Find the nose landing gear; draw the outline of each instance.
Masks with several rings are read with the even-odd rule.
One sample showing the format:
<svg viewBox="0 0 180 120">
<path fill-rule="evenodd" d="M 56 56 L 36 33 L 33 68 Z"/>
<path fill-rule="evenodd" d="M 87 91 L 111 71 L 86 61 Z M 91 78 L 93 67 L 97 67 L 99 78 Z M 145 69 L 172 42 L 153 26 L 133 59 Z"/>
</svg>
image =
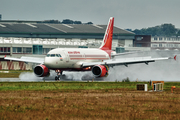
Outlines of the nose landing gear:
<svg viewBox="0 0 180 120">
<path fill-rule="evenodd" d="M 58 70 L 54 71 L 57 73 L 57 76 L 55 76 L 55 80 L 58 81 L 62 78 L 60 78 L 62 75 L 63 71 Z"/>
</svg>

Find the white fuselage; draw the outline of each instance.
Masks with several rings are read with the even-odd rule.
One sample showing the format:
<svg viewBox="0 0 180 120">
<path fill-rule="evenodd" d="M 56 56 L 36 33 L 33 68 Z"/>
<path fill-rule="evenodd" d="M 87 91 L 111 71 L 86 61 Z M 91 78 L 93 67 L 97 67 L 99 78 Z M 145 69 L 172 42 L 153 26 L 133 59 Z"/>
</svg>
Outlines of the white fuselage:
<svg viewBox="0 0 180 120">
<path fill-rule="evenodd" d="M 106 51 L 100 49 L 84 48 L 57 48 L 48 52 L 47 56 L 45 58 L 44 65 L 50 69 L 68 70 L 80 70 L 82 63 L 93 62 L 99 62 L 103 60 L 107 60 L 111 58 L 110 57 L 109 54 L 105 52 Z"/>
</svg>

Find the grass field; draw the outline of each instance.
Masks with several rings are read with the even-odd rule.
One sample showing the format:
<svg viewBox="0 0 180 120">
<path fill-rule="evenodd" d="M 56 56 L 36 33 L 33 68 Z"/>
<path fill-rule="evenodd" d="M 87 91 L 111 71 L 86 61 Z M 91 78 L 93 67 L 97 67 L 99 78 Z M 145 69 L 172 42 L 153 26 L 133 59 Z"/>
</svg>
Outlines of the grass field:
<svg viewBox="0 0 180 120">
<path fill-rule="evenodd" d="M 164 90 L 163 92 L 152 92 L 136 91 L 136 82 L 24 82 L 2 82 L 0 85 L 0 120 L 25 119 L 40 119 L 44 120 L 59 119 L 124 119 L 169 119 L 180 119 L 180 83 L 175 82 L 169 83 L 165 83 Z M 172 95 L 170 89 L 173 84 L 177 87 Z M 150 85 L 148 89 L 151 89 Z"/>
</svg>

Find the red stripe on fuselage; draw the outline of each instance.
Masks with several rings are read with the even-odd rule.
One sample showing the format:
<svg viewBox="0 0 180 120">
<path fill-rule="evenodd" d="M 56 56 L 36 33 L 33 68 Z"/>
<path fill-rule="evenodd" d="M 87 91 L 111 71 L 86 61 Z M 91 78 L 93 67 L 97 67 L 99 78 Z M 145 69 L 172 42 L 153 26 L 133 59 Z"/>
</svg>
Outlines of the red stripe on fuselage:
<svg viewBox="0 0 180 120">
<path fill-rule="evenodd" d="M 72 60 L 81 60 L 79 59 L 84 60 L 88 60 L 86 59 L 91 60 L 96 60 L 94 59 L 99 60 L 106 60 L 110 58 L 69 58 Z"/>
</svg>

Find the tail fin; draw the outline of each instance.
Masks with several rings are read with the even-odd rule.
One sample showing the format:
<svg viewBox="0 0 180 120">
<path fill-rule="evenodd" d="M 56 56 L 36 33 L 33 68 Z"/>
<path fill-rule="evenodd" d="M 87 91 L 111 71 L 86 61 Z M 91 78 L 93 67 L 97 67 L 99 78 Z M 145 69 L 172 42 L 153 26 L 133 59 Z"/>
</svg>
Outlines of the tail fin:
<svg viewBox="0 0 180 120">
<path fill-rule="evenodd" d="M 114 17 L 111 17 L 109 20 L 106 30 L 103 40 L 102 45 L 101 43 L 100 49 L 105 50 L 111 50 L 112 46 L 113 31 L 114 21 Z"/>
</svg>

